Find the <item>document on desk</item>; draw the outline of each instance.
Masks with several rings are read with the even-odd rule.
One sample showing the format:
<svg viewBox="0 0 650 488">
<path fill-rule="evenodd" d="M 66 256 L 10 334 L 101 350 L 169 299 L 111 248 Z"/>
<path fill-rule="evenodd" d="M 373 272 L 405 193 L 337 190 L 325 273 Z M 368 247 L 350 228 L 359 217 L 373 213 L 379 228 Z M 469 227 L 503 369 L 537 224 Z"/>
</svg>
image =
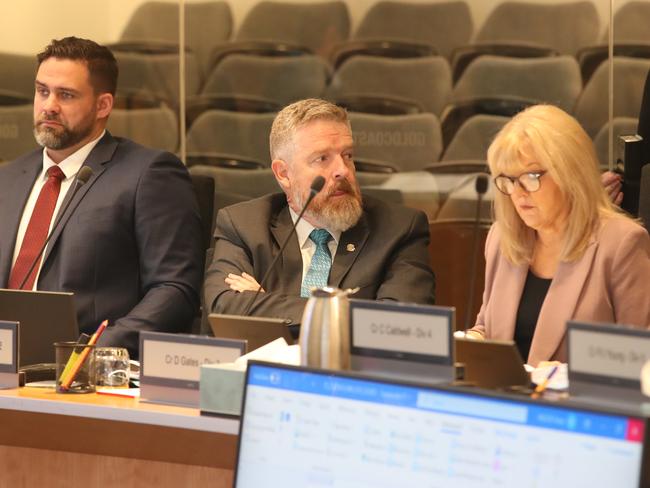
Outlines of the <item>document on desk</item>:
<svg viewBox="0 0 650 488">
<path fill-rule="evenodd" d="M 549 381 L 545 389 L 560 390 L 567 390 L 569 386 L 568 375 L 568 364 L 566 363 L 551 362 L 543 361 L 535 368 L 527 364 L 525 366 L 527 371 L 529 371 L 531 375 L 531 380 L 534 384 L 538 385 L 544 382 L 549 376 L 554 367 L 558 365 L 558 370 Z"/>
<path fill-rule="evenodd" d="M 116 396 L 121 397 L 140 398 L 140 388 L 97 388 L 96 392 L 100 395 Z"/>
<path fill-rule="evenodd" d="M 296 365 L 300 365 L 300 352 L 299 345 L 288 345 L 284 338 L 279 338 L 251 352 L 236 359 L 234 362 L 239 365 L 246 365 L 248 360 L 258 360 L 285 364 Z"/>
</svg>

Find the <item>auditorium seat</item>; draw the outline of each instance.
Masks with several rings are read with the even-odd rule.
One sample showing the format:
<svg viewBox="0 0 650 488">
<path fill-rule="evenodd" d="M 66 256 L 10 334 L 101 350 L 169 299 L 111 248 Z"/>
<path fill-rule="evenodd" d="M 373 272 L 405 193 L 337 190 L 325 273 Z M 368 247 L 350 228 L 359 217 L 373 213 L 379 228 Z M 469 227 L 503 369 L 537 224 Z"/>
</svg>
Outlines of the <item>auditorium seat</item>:
<svg viewBox="0 0 650 488">
<path fill-rule="evenodd" d="M 209 76 L 202 91 L 202 95 L 215 96 L 236 97 L 240 96 L 260 99 L 276 103 L 283 106 L 301 99 L 321 96 L 325 89 L 329 75 L 329 69 L 327 64 L 317 56 L 310 55 L 287 57 L 272 57 L 238 54 L 229 56 L 216 66 Z"/>
<path fill-rule="evenodd" d="M 161 48 L 170 47 L 178 51 L 179 35 L 179 7 L 177 3 L 157 1 L 150 1 L 141 4 L 133 13 L 124 29 L 120 38 L 120 42 L 111 46 L 112 50 L 144 52 L 152 53 Z M 183 6 L 185 19 L 185 45 L 196 56 L 200 72 L 204 75 L 208 70 L 212 52 L 217 45 L 228 40 L 231 36 L 233 20 L 229 4 L 224 1 L 205 1 L 201 2 L 185 2 Z"/>
<path fill-rule="evenodd" d="M 346 3 L 339 1 L 329 1 L 301 3 L 290 2 L 260 1 L 253 6 L 244 19 L 232 42 L 218 46 L 213 52 L 212 61 L 213 67 L 232 53 L 242 53 L 248 51 L 254 53 L 264 49 L 270 54 L 282 55 L 286 51 L 294 53 L 302 52 L 315 54 L 325 59 L 329 58 L 332 48 L 349 37 L 350 21 Z"/>
<path fill-rule="evenodd" d="M 550 47 L 562 54 L 575 55 L 579 49 L 595 42 L 599 33 L 600 24 L 597 10 L 593 2 L 589 1 L 535 3 L 531 2 L 516 2 L 506 1 L 496 6 L 477 33 L 475 40 L 476 44 L 485 43 L 525 43 Z"/>
<path fill-rule="evenodd" d="M 554 53 L 575 56 L 580 49 L 596 42 L 600 27 L 599 17 L 594 3 L 590 1 L 564 2 L 512 2 L 506 1 L 496 6 L 477 33 L 472 45 L 461 47 L 454 53 L 452 65 L 455 80 L 459 79 L 463 71 L 478 57 L 485 53 L 508 55 L 519 57 L 547 56 Z"/>
<path fill-rule="evenodd" d="M 476 159 L 478 160 L 487 158 L 487 150 L 495 136 L 499 131 L 508 121 L 509 117 L 497 115 L 482 114 L 478 114 L 467 119 L 460 127 L 449 144 L 445 149 L 441 159 L 443 161 L 468 160 Z"/>
<path fill-rule="evenodd" d="M 628 2 L 620 2 L 620 6 L 615 12 L 613 18 L 614 56 L 650 58 L 650 31 L 648 27 L 650 23 L 650 1 L 630 1 Z M 586 83 L 601 63 L 608 59 L 609 53 L 608 45 L 610 28 L 608 26 L 598 45 L 590 46 L 583 49 L 578 53 L 578 59 L 580 63 L 584 82 Z"/>
<path fill-rule="evenodd" d="M 363 99 L 367 97 L 390 100 L 405 100 L 418 106 L 420 110 L 430 112 L 439 116 L 447 100 L 451 90 L 451 74 L 447 59 L 438 56 L 404 59 L 394 59 L 361 55 L 351 57 L 337 69 L 326 91 L 326 98 L 335 102 L 357 98 Z M 354 105 L 345 104 L 349 110 L 356 110 Z"/>
<path fill-rule="evenodd" d="M 4 106 L 0 106 L 0 159 L 9 161 L 38 147 L 33 136 L 33 109 L 32 104 L 22 104 L 24 105 Z"/>
<path fill-rule="evenodd" d="M 25 55 L 0 52 L 0 95 L 10 96 L 23 99 L 28 103 L 32 102 L 34 95 L 34 83 L 37 65 L 36 57 L 32 55 Z"/>
<path fill-rule="evenodd" d="M 429 224 L 431 241 L 429 247 L 429 251 L 432 268 L 436 276 L 436 305 L 456 307 L 456 330 L 463 330 L 467 313 L 467 304 L 471 277 L 470 273 L 474 226 L 473 218 L 459 220 L 435 221 Z M 485 259 L 483 251 L 488 230 L 491 225 L 487 222 L 481 222 L 479 226 L 479 236 L 477 250 L 477 265 L 474 290 L 474 304 L 470 312 L 470 324 L 474 324 L 481 304 L 484 285 Z"/>
<path fill-rule="evenodd" d="M 115 136 L 126 137 L 146 146 L 171 152 L 177 152 L 179 144 L 179 127 L 176 113 L 165 105 L 155 108 L 127 109 L 113 109 L 108 120 L 107 129 Z"/>
<path fill-rule="evenodd" d="M 440 131 L 440 123 L 435 115 L 428 113 L 424 113 L 408 115 L 380 115 L 350 112 L 349 116 L 355 143 L 355 162 L 366 160 L 375 161 L 399 171 L 417 171 L 438 160 L 442 147 Z"/>
<path fill-rule="evenodd" d="M 215 203 L 214 212 L 216 217 L 217 210 L 225 205 L 221 198 L 225 195 L 233 195 L 240 198 L 233 198 L 231 204 L 234 200 L 241 201 L 259 197 L 271 193 L 281 191 L 273 175 L 271 169 L 247 170 L 199 165 L 189 167 L 190 173 L 194 175 L 202 175 L 212 177 L 215 183 Z"/>
<path fill-rule="evenodd" d="M 437 175 L 438 187 L 442 197 L 443 201 L 435 220 L 475 219 L 476 211 L 477 194 L 475 187 L 477 173 L 450 175 Z M 488 222 L 492 220 L 492 202 L 494 198 L 494 191 L 491 179 L 489 179 L 488 192 L 484 195 L 481 206 L 481 219 Z"/>
<path fill-rule="evenodd" d="M 414 57 L 438 54 L 449 59 L 452 49 L 468 43 L 473 33 L 473 24 L 469 6 L 465 1 L 458 1 L 417 3 L 397 1 L 379 1 L 368 10 L 350 41 L 338 47 L 335 56 L 335 65 L 339 65 L 352 56 L 363 54 L 371 54 L 390 57 Z"/>
<path fill-rule="evenodd" d="M 624 156 L 623 147 L 619 140 L 620 136 L 627 135 L 634 135 L 637 133 L 638 119 L 633 117 L 617 117 L 612 120 L 613 130 L 613 161 L 614 166 L 618 160 L 623 160 Z M 606 170 L 609 166 L 609 132 L 610 124 L 608 121 L 598 132 L 594 138 L 594 144 L 602 170 Z"/>
<path fill-rule="evenodd" d="M 179 105 L 180 90 L 179 71 L 179 56 L 177 52 L 166 52 L 151 54 L 136 52 L 119 52 L 114 53 L 119 65 L 119 74 L 117 91 L 118 95 L 127 95 L 136 94 L 154 97 L 165 102 L 169 105 L 175 107 Z M 197 57 L 191 52 L 186 52 L 185 61 L 185 97 L 197 94 L 201 83 Z"/>
<path fill-rule="evenodd" d="M 494 115 L 511 116 L 529 105 L 539 103 L 549 103 L 571 112 L 582 88 L 579 67 L 574 57 L 566 56 L 531 58 L 516 58 L 486 55 L 478 58 L 471 63 L 452 91 L 450 103 L 445 109 L 441 118 L 444 146 L 449 144 L 457 130 L 468 117 L 480 113 L 485 113 Z"/>
<path fill-rule="evenodd" d="M 614 57 L 614 79 L 613 94 L 614 100 L 613 117 L 638 117 L 642 99 L 644 83 L 650 67 L 650 59 L 644 59 L 621 57 Z M 591 137 L 595 137 L 609 119 L 609 111 L 607 102 L 610 89 L 609 78 L 609 61 L 605 61 L 597 69 L 585 87 L 576 104 L 574 115 L 582 125 Z"/>
<path fill-rule="evenodd" d="M 253 113 L 233 112 L 218 110 L 210 110 L 201 114 L 189 129 L 187 136 L 187 153 L 207 153 L 227 155 L 236 160 L 253 161 L 264 167 L 270 167 L 269 138 L 271 126 L 275 117 L 275 113 Z"/>
</svg>

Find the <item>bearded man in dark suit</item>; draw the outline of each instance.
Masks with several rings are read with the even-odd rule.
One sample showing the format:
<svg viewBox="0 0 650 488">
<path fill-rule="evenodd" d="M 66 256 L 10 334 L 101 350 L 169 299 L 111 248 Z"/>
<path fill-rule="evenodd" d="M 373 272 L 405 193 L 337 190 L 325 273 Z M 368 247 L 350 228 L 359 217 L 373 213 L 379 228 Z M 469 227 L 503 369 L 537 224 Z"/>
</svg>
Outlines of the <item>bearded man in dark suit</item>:
<svg viewBox="0 0 650 488">
<path fill-rule="evenodd" d="M 434 299 L 434 276 L 429 264 L 428 250 L 429 234 L 425 213 L 362 196 L 355 175 L 352 134 L 346 111 L 324 100 L 306 99 L 287 106 L 276 117 L 270 135 L 272 170 L 283 192 L 224 208 L 217 215 L 213 260 L 206 274 L 205 301 L 208 310 L 219 313 L 287 318 L 299 324 L 310 286 L 326 285 L 343 288 L 360 288 L 354 297 L 431 304 Z M 292 239 L 268 277 L 260 294 L 249 311 L 248 304 L 286 237 L 308 197 L 311 183 L 317 175 L 325 178 L 325 186 L 312 202 Z"/>
<path fill-rule="evenodd" d="M 198 309 L 202 269 L 201 229 L 198 208 L 187 170 L 178 158 L 172 154 L 143 147 L 129 140 L 112 136 L 105 128 L 113 106 L 118 74 L 117 62 L 110 50 L 90 40 L 70 37 L 53 41 L 38 57 L 34 102 L 34 134 L 41 148 L 2 166 L 0 172 L 0 288 L 74 292 L 80 331 L 92 334 L 103 319 L 108 319 L 111 325 L 101 337 L 98 345 L 126 346 L 133 357 L 137 357 L 139 332 L 145 330 L 172 332 L 188 331 Z M 65 203 L 72 197 L 76 176 L 82 167 L 90 168 L 92 176 L 76 193 L 64 214 Z M 42 258 L 36 259 L 49 231 L 52 235 Z M 30 274 L 29 269 L 32 262 L 37 264 Z"/>
</svg>

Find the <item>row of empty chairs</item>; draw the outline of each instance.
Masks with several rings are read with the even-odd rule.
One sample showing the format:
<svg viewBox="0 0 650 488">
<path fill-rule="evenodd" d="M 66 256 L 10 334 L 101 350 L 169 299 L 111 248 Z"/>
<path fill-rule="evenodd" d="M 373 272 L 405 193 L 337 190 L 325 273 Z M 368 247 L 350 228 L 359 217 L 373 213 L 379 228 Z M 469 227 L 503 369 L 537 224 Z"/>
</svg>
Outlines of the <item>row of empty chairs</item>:
<svg viewBox="0 0 650 488">
<path fill-rule="evenodd" d="M 439 54 L 453 63 L 454 81 L 477 55 L 490 53 L 519 57 L 566 55 L 582 58 L 581 52 L 600 48 L 605 38 L 600 37 L 601 25 L 596 7 L 593 1 L 541 2 L 506 1 L 496 5 L 482 24 L 475 29 L 469 3 L 464 1 L 421 2 L 379 1 L 366 11 L 355 32 L 351 33 L 348 6 L 342 1 L 306 2 L 286 2 L 260 1 L 248 11 L 240 27 L 234 32 L 229 5 L 225 2 L 209 2 L 187 3 L 185 7 L 187 32 L 186 49 L 197 58 L 187 65 L 196 64 L 196 83 L 202 86 L 215 66 L 229 54 L 258 54 L 279 56 L 311 54 L 337 66 L 350 57 L 362 53 L 391 57 L 409 57 Z M 178 14 L 176 5 L 163 2 L 146 2 L 136 10 L 115 47 L 125 52 L 158 53 L 178 42 Z M 650 34 L 639 26 L 650 17 L 650 2 L 633 1 L 622 4 L 614 16 L 616 42 L 637 45 L 637 50 L 626 50 L 646 56 L 638 46 L 650 43 Z"/>
<path fill-rule="evenodd" d="M 595 141 L 603 164 L 607 163 L 609 126 L 607 98 L 609 89 L 607 64 L 603 65 L 580 95 L 576 97 L 577 87 L 567 81 L 555 84 L 552 77 L 547 80 L 535 66 L 545 64 L 539 60 L 495 59 L 494 70 L 482 69 L 492 57 L 486 57 L 467 72 L 477 74 L 475 87 L 470 82 L 459 85 L 458 100 L 446 106 L 441 118 L 427 111 L 392 115 L 351 112 L 357 147 L 357 159 L 368 162 L 367 169 L 383 166 L 389 170 L 404 171 L 417 170 L 438 161 L 484 159 L 486 150 L 492 138 L 510 116 L 527 105 L 541 102 L 554 103 L 575 115 Z M 268 136 L 275 111 L 258 113 L 212 109 L 202 113 L 192 122 L 187 133 L 187 149 L 189 153 L 218 153 L 262 167 L 269 166 Z M 136 107 L 115 109 L 108 128 L 117 134 L 130 137 L 142 143 L 174 152 L 179 146 L 177 111 L 163 105 L 140 108 Z M 614 109 L 614 135 L 626 133 L 633 127 L 638 116 L 644 81 L 650 67 L 650 61 L 621 57 L 615 61 Z M 33 147 L 31 105 L 0 105 L 0 159 L 11 159 Z M 420 80 L 415 76 L 412 80 L 415 92 Z M 507 64 L 515 65 L 516 70 L 507 70 Z M 571 103 L 572 98 L 578 99 L 574 109 Z M 480 84 L 480 80 L 491 80 L 487 85 Z"/>
<path fill-rule="evenodd" d="M 214 92 L 220 81 L 212 79 L 230 71 L 225 68 L 213 76 L 213 70 L 230 55 L 248 54 L 280 57 L 310 55 L 327 65 L 338 52 L 335 66 L 357 54 L 372 54 L 387 57 L 420 57 L 438 54 L 452 63 L 453 80 L 461 79 L 457 60 L 463 58 L 463 69 L 479 54 L 496 54 L 520 57 L 555 55 L 576 56 L 581 49 L 600 44 L 600 23 L 594 3 L 590 1 L 556 2 L 551 3 L 506 1 L 497 5 L 475 31 L 469 4 L 463 1 L 422 2 L 380 1 L 368 8 L 355 32 L 351 33 L 348 6 L 342 1 L 306 2 L 284 2 L 262 1 L 253 5 L 235 32 L 230 4 L 221 0 L 185 3 L 186 92 L 189 96 Z M 112 45 L 122 63 L 121 92 L 148 91 L 171 102 L 178 100 L 178 5 L 173 2 L 144 2 L 136 9 L 117 42 Z M 650 43 L 649 31 L 640 27 L 650 16 L 650 2 L 632 1 L 622 5 L 615 14 L 616 40 L 637 45 Z M 2 66 L 13 66 L 14 87 L 9 81 L 0 88 L 22 93 L 26 86 L 28 97 L 30 84 L 25 84 L 33 74 L 33 60 L 28 56 L 24 59 L 2 60 Z"/>
<path fill-rule="evenodd" d="M 454 86 L 447 52 L 444 56 L 432 55 L 404 58 L 361 55 L 348 56 L 333 74 L 319 48 L 321 24 L 328 25 L 337 43 L 347 38 L 350 22 L 335 20 L 348 17 L 344 2 L 301 3 L 259 2 L 249 11 L 240 29 L 233 35 L 230 8 L 226 2 L 193 2 L 186 5 L 187 38 L 186 91 L 189 95 L 187 146 L 189 153 L 213 153 L 249 161 L 253 166 L 268 166 L 267 136 L 273 112 L 294 100 L 315 96 L 328 98 L 348 107 L 355 115 L 358 156 L 367 168 L 405 171 L 416 170 L 438 161 L 482 159 L 490 139 L 509 117 L 531 103 L 552 103 L 576 115 L 600 148 L 610 132 L 607 124 L 608 62 L 601 64 L 583 89 L 579 67 L 561 22 L 579 12 L 585 13 L 573 22 L 574 37 L 590 29 L 592 2 L 561 2 L 554 6 L 507 1 L 497 6 L 472 39 L 483 46 L 510 41 L 500 37 L 497 19 L 509 17 L 512 30 L 531 30 L 530 35 L 541 40 L 543 28 L 529 19 L 539 17 L 541 26 L 548 25 L 555 11 L 555 51 L 566 55 L 519 57 L 485 54 L 473 60 Z M 121 67 L 119 98 L 126 99 L 124 116 L 117 110 L 112 128 L 146 144 L 177 150 L 179 144 L 177 110 L 173 103 L 162 104 L 159 100 L 173 100 L 179 89 L 177 41 L 178 33 L 178 5 L 164 2 L 148 2 L 139 7 L 126 27 L 116 48 Z M 403 29 L 415 37 L 432 26 L 423 22 L 431 12 L 443 13 L 447 24 L 469 12 L 466 2 L 444 2 L 413 4 L 406 2 L 378 2 L 369 9 L 353 37 L 356 41 L 378 39 L 380 31 L 386 38 L 401 39 L 395 29 Z M 650 60 L 617 56 L 614 65 L 614 130 L 627 128 L 637 116 L 643 84 Z M 0 95 L 31 98 L 34 61 L 10 54 L 0 68 L 30 75 L 8 77 Z M 280 30 L 287 36 L 283 42 L 293 49 L 289 37 L 306 34 L 312 35 L 309 49 L 289 51 L 294 55 L 269 56 L 267 51 L 249 55 L 242 43 L 267 40 Z M 12 123 L 9 114 L 18 109 L 11 103 L 0 112 L 5 121 L 0 131 L 5 146 L 31 145 L 31 130 L 20 114 Z M 225 114 L 223 99 L 239 100 L 251 113 Z M 241 53 L 223 57 L 211 71 L 215 56 L 226 45 L 240 45 Z M 262 28 L 271 19 L 289 24 L 292 28 Z M 149 106 L 130 105 L 128 99 L 151 98 Z M 314 29 L 306 29 L 299 21 L 319 19 Z M 9 159 L 20 151 L 3 148 L 2 158 Z M 196 29 L 202 21 L 215 25 L 210 29 Z M 406 30 L 397 18 L 414 27 Z M 650 2 L 628 2 L 642 7 Z M 200 76 L 190 77 L 189 72 L 201 72 Z M 140 123 L 146 116 L 153 123 Z"/>
</svg>

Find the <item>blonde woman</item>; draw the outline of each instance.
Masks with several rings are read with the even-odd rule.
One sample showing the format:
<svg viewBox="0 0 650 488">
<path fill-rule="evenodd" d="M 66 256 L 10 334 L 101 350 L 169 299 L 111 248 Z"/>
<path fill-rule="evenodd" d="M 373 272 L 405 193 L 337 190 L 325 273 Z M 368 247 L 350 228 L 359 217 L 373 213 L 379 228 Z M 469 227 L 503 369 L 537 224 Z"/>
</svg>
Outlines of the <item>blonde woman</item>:
<svg viewBox="0 0 650 488">
<path fill-rule="evenodd" d="M 516 115 L 498 134 L 488 150 L 488 162 L 497 190 L 495 200 L 495 222 L 488 236 L 485 249 L 486 271 L 483 301 L 475 326 L 468 332 L 471 336 L 515 341 L 523 357 L 532 366 L 546 360 L 566 361 L 566 320 L 618 323 L 647 328 L 650 323 L 650 239 L 645 229 L 635 221 L 624 215 L 612 204 L 600 180 L 597 159 L 591 140 L 576 120 L 558 108 L 550 105 L 536 105 Z"/>
</svg>

